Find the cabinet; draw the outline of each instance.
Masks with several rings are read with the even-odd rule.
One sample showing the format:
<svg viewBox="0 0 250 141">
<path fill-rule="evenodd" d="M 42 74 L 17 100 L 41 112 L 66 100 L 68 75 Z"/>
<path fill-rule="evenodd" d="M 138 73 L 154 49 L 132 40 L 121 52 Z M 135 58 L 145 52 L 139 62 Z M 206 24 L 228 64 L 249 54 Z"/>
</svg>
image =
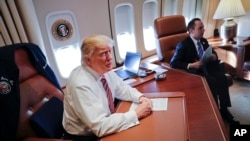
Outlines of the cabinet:
<svg viewBox="0 0 250 141">
<path fill-rule="evenodd" d="M 244 79 L 250 81 L 250 42 L 249 38 L 243 37 L 237 37 L 236 40 L 236 44 L 231 44 L 219 38 L 217 38 L 211 37 L 213 38 L 208 38 L 209 45 L 210 43 L 218 55 L 219 59 L 225 63 L 225 68 L 226 72 L 237 78 Z"/>
</svg>

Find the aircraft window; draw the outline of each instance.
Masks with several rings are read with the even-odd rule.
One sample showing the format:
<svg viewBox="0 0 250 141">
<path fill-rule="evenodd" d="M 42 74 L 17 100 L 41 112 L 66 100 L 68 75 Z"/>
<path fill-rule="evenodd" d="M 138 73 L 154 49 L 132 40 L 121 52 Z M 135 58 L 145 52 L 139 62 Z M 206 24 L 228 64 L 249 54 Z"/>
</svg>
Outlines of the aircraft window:
<svg viewBox="0 0 250 141">
<path fill-rule="evenodd" d="M 56 74 L 61 84 L 64 85 L 66 84 L 66 80 L 69 76 L 72 70 L 77 66 L 81 64 L 81 53 L 79 45 L 79 32 L 77 24 L 75 19 L 76 19 L 73 12 L 68 10 L 62 11 L 55 11 L 47 14 L 46 17 L 46 27 L 50 43 L 49 47 L 47 48 L 46 49 L 48 56 L 53 58 L 49 59 L 51 65 L 53 65 Z"/>
<path fill-rule="evenodd" d="M 202 10 L 202 5 L 203 1 L 201 0 L 190 0 L 188 1 L 183 1 L 183 9 L 182 13 L 185 17 L 186 22 L 187 21 L 190 21 L 192 18 L 197 17 L 201 18 Z"/>
<path fill-rule="evenodd" d="M 154 30 L 152 26 L 150 26 L 143 29 L 144 38 L 144 42 L 146 50 L 150 51 L 151 50 L 155 49 L 156 48 L 156 44 L 155 40 L 156 42 L 154 34 Z"/>
<path fill-rule="evenodd" d="M 57 65 L 59 69 L 61 76 L 65 78 L 68 78 L 68 75 L 69 77 L 71 70 L 80 65 L 80 56 L 81 58 L 80 50 L 78 46 L 70 45 L 68 46 L 59 48 L 55 50 L 54 51 L 55 59 L 57 63 Z M 75 61 L 76 59 L 78 61 Z M 72 61 L 73 59 L 74 61 Z"/>
<path fill-rule="evenodd" d="M 163 15 L 165 16 L 170 15 L 181 14 L 185 16 L 185 20 L 188 21 L 195 17 L 201 17 L 202 11 L 202 6 L 203 0 L 164 0 L 163 3 L 163 8 L 162 6 L 163 11 Z"/>
<path fill-rule="evenodd" d="M 158 16 L 158 10 L 157 1 L 145 1 L 143 5 L 143 29 L 144 45 L 146 50 L 149 51 L 154 50 L 156 47 L 155 37 L 154 30 L 154 21 Z"/>
<path fill-rule="evenodd" d="M 132 52 L 136 52 L 136 47 L 134 31 L 134 16 L 133 7 L 131 4 L 125 3 L 127 4 L 121 4 L 116 6 L 115 11 L 115 29 L 117 41 L 118 53 L 120 58 L 124 60 L 126 52 L 128 51 Z"/>
<path fill-rule="evenodd" d="M 132 34 L 130 34 L 127 32 L 123 33 L 122 33 L 118 35 L 117 36 L 117 41 L 119 53 L 122 59 L 124 60 L 125 58 L 126 52 L 136 52 L 135 42 L 134 38 L 135 39 L 134 35 Z"/>
<path fill-rule="evenodd" d="M 173 15 L 178 13 L 178 2 L 181 0 L 164 0 L 163 3 L 163 15 L 167 16 L 168 15 Z"/>
</svg>

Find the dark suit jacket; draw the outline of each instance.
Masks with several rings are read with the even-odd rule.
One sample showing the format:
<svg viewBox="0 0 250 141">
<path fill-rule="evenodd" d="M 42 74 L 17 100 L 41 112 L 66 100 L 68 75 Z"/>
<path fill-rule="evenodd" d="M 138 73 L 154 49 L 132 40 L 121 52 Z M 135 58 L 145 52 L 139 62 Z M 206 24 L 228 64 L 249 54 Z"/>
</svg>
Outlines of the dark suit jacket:
<svg viewBox="0 0 250 141">
<path fill-rule="evenodd" d="M 174 68 L 178 68 L 186 70 L 191 73 L 201 75 L 205 77 L 211 90 L 215 100 L 217 103 L 217 95 L 219 95 L 221 109 L 225 109 L 226 107 L 230 107 L 231 105 L 228 86 L 227 81 L 223 67 L 218 59 L 218 57 L 215 51 L 211 51 L 217 56 L 217 60 L 208 62 L 199 69 L 187 69 L 188 63 L 192 63 L 199 59 L 194 42 L 193 41 L 190 37 L 188 37 L 185 39 L 177 45 L 175 53 L 170 62 L 170 66 Z M 200 40 L 204 50 L 206 50 L 209 46 L 208 41 L 204 38 L 200 39 Z"/>
<path fill-rule="evenodd" d="M 191 73 L 203 75 L 203 71 L 200 69 L 187 69 L 188 64 L 196 61 L 200 59 L 196 50 L 196 47 L 191 37 L 188 37 L 185 39 L 177 45 L 175 52 L 171 60 L 170 65 L 173 68 L 178 68 L 186 70 Z M 219 64 L 220 61 L 217 59 L 216 61 L 210 62 L 209 62 L 205 65 L 208 71 L 214 71 L 220 69 L 217 67 L 220 67 Z M 204 50 L 206 50 L 209 46 L 208 42 L 205 38 L 201 38 L 200 41 L 202 45 Z M 213 54 L 214 54 L 217 56 L 216 52 L 213 50 L 212 49 Z"/>
</svg>

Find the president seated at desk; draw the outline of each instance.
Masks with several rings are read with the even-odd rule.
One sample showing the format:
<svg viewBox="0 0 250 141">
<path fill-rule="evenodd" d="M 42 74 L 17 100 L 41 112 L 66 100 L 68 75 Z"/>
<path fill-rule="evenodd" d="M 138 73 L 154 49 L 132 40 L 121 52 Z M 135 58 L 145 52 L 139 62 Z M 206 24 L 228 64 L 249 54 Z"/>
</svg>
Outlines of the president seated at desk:
<svg viewBox="0 0 250 141">
<path fill-rule="evenodd" d="M 81 47 L 82 59 L 82 65 L 73 70 L 67 82 L 66 91 L 64 98 L 64 103 L 63 126 L 65 130 L 64 139 L 83 140 L 96 140 L 100 137 L 125 130 L 131 127 L 139 124 L 139 120 L 151 114 L 152 110 L 152 101 L 146 97 L 136 89 L 124 83 L 122 79 L 117 76 L 112 70 L 112 58 L 111 49 L 113 46 L 113 42 L 109 37 L 102 35 L 92 35 L 84 39 Z M 135 102 L 139 103 L 138 107 L 134 110 L 126 111 L 122 113 L 115 113 L 114 98 L 122 100 Z"/>
</svg>

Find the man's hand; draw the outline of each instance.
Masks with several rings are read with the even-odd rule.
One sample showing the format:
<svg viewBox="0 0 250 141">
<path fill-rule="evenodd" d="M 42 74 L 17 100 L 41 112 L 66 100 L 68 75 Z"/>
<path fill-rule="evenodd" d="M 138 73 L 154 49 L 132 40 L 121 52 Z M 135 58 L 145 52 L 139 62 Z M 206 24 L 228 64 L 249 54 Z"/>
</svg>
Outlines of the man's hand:
<svg viewBox="0 0 250 141">
<path fill-rule="evenodd" d="M 216 61 L 217 60 L 217 56 L 214 54 L 212 54 L 209 58 L 210 61 Z"/>
<path fill-rule="evenodd" d="M 189 64 L 189 68 L 197 69 L 202 68 L 200 67 L 204 64 L 200 61 L 195 61 L 197 62 L 191 63 Z"/>
<path fill-rule="evenodd" d="M 148 98 L 144 96 L 141 96 L 139 99 L 139 103 L 146 102 L 150 104 L 152 108 L 152 101 Z"/>
<path fill-rule="evenodd" d="M 135 110 L 136 113 L 138 118 L 139 119 L 143 118 L 151 114 L 152 110 L 152 101 L 149 99 L 143 96 L 142 97 L 141 96 L 139 100 L 139 104 L 138 106 Z"/>
</svg>

